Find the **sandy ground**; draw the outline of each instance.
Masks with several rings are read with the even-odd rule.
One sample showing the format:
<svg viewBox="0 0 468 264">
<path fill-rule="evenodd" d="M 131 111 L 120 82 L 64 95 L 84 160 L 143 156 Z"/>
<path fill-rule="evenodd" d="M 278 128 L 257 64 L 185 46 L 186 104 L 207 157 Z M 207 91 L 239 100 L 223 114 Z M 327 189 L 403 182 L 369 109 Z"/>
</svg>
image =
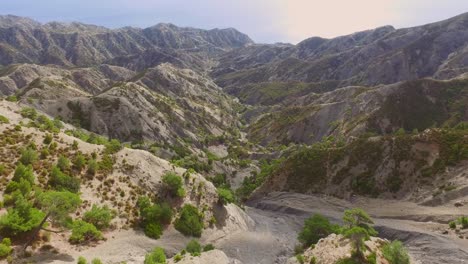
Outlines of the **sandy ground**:
<svg viewBox="0 0 468 264">
<path fill-rule="evenodd" d="M 431 219 L 439 220 L 455 215 L 468 214 L 468 207 L 457 208 L 451 205 L 432 207 L 426 207 L 408 202 L 390 201 L 362 198 L 355 199 L 353 203 L 330 197 L 321 197 L 290 193 L 271 193 L 270 195 L 257 201 L 252 201 L 248 213 L 257 223 L 256 229 L 271 234 L 285 245 L 286 249 L 271 249 L 272 255 L 278 255 L 276 262 L 263 262 L 267 263 L 282 263 L 281 251 L 287 251 L 291 256 L 296 239 L 296 235 L 301 226 L 304 219 L 314 213 L 320 213 L 337 222 L 341 220 L 343 209 L 357 207 L 365 208 L 375 220 L 375 226 L 381 236 L 390 240 L 397 239 L 403 241 L 409 250 L 414 262 L 418 264 L 468 263 L 468 240 L 449 234 L 444 236 L 441 231 L 447 229 L 447 224 L 424 220 Z"/>
</svg>

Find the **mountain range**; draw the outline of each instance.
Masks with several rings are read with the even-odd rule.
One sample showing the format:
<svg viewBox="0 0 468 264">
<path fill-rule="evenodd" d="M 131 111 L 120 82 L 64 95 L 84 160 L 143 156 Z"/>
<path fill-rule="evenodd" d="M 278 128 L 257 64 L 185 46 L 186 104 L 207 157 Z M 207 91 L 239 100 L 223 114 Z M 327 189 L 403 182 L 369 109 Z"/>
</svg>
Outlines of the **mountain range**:
<svg viewBox="0 0 468 264">
<path fill-rule="evenodd" d="M 0 95 L 7 100 L 29 107 L 72 126 L 67 134 L 83 139 L 83 133 L 120 140 L 127 148 L 146 150 L 159 158 L 166 169 L 171 166 L 194 170 L 198 177 L 214 182 L 209 194 L 212 199 L 216 194 L 213 186 L 230 188 L 239 201 L 266 207 L 276 207 L 261 200 L 278 192 L 291 192 L 312 195 L 323 194 L 349 200 L 357 196 L 410 202 L 423 206 L 442 206 L 465 197 L 468 184 L 466 175 L 468 150 L 468 12 L 446 20 L 417 27 L 397 29 L 386 26 L 329 39 L 318 37 L 308 38 L 295 45 L 286 43 L 260 44 L 233 28 L 205 30 L 162 23 L 145 29 L 129 27 L 114 29 L 74 22 L 70 23 L 51 22 L 43 24 L 27 18 L 10 15 L 0 16 Z M 429 257 L 420 256 L 421 261 L 433 261 L 435 244 L 431 244 Z M 444 263 L 450 263 L 450 250 Z M 384 230 L 394 230 L 384 223 Z M 143 182 L 144 171 L 138 177 Z"/>
</svg>

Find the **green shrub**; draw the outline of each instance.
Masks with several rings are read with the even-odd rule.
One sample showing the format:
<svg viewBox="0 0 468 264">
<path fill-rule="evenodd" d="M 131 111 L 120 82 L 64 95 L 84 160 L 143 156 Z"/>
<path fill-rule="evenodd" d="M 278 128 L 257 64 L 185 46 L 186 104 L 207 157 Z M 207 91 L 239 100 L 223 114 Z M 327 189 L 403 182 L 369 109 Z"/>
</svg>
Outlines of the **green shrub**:
<svg viewBox="0 0 468 264">
<path fill-rule="evenodd" d="M 214 245 L 210 244 L 208 244 L 204 246 L 203 249 L 204 252 L 210 251 L 215 249 Z"/>
<path fill-rule="evenodd" d="M 408 253 L 401 242 L 399 241 L 394 241 L 388 244 L 387 244 L 382 248 L 382 252 L 385 259 L 389 261 L 390 264 L 408 264 L 410 263 L 410 259 Z"/>
<path fill-rule="evenodd" d="M 144 264 L 166 264 L 166 257 L 163 249 L 159 247 L 156 247 L 153 251 L 147 254 L 146 254 L 144 262 Z"/>
<path fill-rule="evenodd" d="M 296 254 L 296 259 L 300 264 L 304 264 L 305 262 L 304 256 L 300 254 L 298 254 L 297 256 Z"/>
<path fill-rule="evenodd" d="M 214 184 L 215 187 L 220 188 L 218 187 L 230 189 L 231 186 L 226 176 L 226 174 L 218 174 L 215 176 L 207 179 L 210 181 Z"/>
<path fill-rule="evenodd" d="M 53 140 L 53 136 L 52 135 L 48 133 L 48 134 L 45 135 L 43 142 L 45 145 L 49 145 L 52 141 Z"/>
<path fill-rule="evenodd" d="M 72 146 L 73 151 L 74 150 L 78 150 L 79 146 L 78 141 L 74 140 L 73 139 Z"/>
<path fill-rule="evenodd" d="M 77 220 L 73 222 L 72 229 L 72 233 L 69 239 L 70 242 L 74 244 L 87 243 L 85 242 L 101 240 L 103 238 L 101 232 L 92 224 L 81 220 Z"/>
<path fill-rule="evenodd" d="M 116 139 L 113 139 L 111 140 L 105 144 L 105 153 L 109 154 L 113 154 L 121 150 L 122 148 L 121 142 L 120 141 Z"/>
<path fill-rule="evenodd" d="M 8 256 L 12 251 L 11 244 L 11 240 L 8 238 L 3 238 L 2 242 L 0 244 L 0 258 L 4 258 Z"/>
<path fill-rule="evenodd" d="M 176 263 L 183 259 L 182 255 L 178 254 L 177 253 L 174 257 L 174 262 L 176 262 Z"/>
<path fill-rule="evenodd" d="M 62 155 L 60 155 L 57 162 L 57 166 L 61 171 L 65 172 L 69 170 L 70 168 L 70 160 L 64 156 Z"/>
<path fill-rule="evenodd" d="M 187 236 L 191 236 L 200 237 L 203 229 L 203 219 L 199 212 L 197 208 L 191 205 L 187 204 L 183 206 L 178 219 L 175 220 L 174 226 L 178 231 Z"/>
<path fill-rule="evenodd" d="M 30 124 L 43 130 L 46 130 L 51 132 L 56 133 L 60 132 L 60 128 L 63 127 L 62 125 L 55 120 L 54 121 L 43 115 L 39 115 L 35 120 L 35 121 Z"/>
<path fill-rule="evenodd" d="M 33 108 L 26 107 L 26 108 L 21 109 L 20 113 L 22 117 L 32 119 L 30 120 L 34 120 L 36 119 L 38 115 L 37 111 Z"/>
<path fill-rule="evenodd" d="M 49 150 L 47 148 L 43 148 L 42 150 L 41 148 L 40 157 L 42 159 L 46 159 L 50 154 Z"/>
<path fill-rule="evenodd" d="M 80 181 L 78 178 L 72 177 L 62 172 L 58 167 L 54 166 L 50 174 L 50 179 L 49 184 L 57 190 L 62 191 L 60 190 L 65 190 L 69 191 L 73 193 L 77 193 L 80 189 Z"/>
<path fill-rule="evenodd" d="M 11 96 L 7 96 L 6 99 L 7 101 L 12 102 L 17 102 L 18 100 L 17 96 L 13 95 L 9 95 Z"/>
<path fill-rule="evenodd" d="M 6 187 L 5 192 L 7 194 L 12 193 L 16 191 L 19 191 L 23 196 L 28 197 L 32 190 L 32 185 L 27 180 L 23 179 L 21 179 L 20 182 L 12 181 L 10 181 Z"/>
<path fill-rule="evenodd" d="M 346 259 L 342 259 L 336 262 L 336 264 L 362 264 L 362 262 L 360 261 L 358 261 L 353 258 L 344 258 Z"/>
<path fill-rule="evenodd" d="M 9 119 L 6 117 L 2 115 L 0 115 L 0 124 L 9 124 Z"/>
<path fill-rule="evenodd" d="M 34 184 L 35 179 L 32 166 L 30 165 L 26 166 L 21 163 L 19 163 L 16 168 L 13 176 L 12 180 L 16 182 L 20 182 L 22 178 L 23 179 L 26 180 L 32 185 Z"/>
<path fill-rule="evenodd" d="M 57 151 L 58 146 L 57 142 L 52 142 L 49 146 L 49 148 L 50 152 L 55 153 L 56 149 Z"/>
<path fill-rule="evenodd" d="M 462 226 L 462 229 L 464 229 L 468 228 L 468 217 L 463 216 L 458 219 L 458 223 Z"/>
<path fill-rule="evenodd" d="M 186 194 L 182 186 L 183 182 L 182 177 L 181 177 L 176 174 L 172 172 L 169 172 L 162 176 L 162 181 L 173 196 L 182 197 Z"/>
<path fill-rule="evenodd" d="M 151 238 L 155 239 L 159 239 L 163 233 L 161 224 L 160 224 L 156 222 L 151 222 L 144 225 L 144 231 L 145 235 Z"/>
<path fill-rule="evenodd" d="M 87 264 L 87 262 L 86 258 L 85 258 L 81 256 L 78 258 L 77 264 Z"/>
<path fill-rule="evenodd" d="M 375 252 L 373 252 L 367 256 L 367 260 L 368 264 L 377 264 L 377 256 Z"/>
<path fill-rule="evenodd" d="M 148 222 L 155 221 L 159 222 L 163 224 L 168 224 L 171 222 L 173 213 L 171 207 L 167 203 L 159 204 L 154 204 L 150 201 L 148 197 L 144 196 L 139 198 L 138 203 L 137 203 L 140 210 L 140 215 L 142 222 Z"/>
<path fill-rule="evenodd" d="M 83 220 L 94 225 L 94 226 L 100 230 L 102 230 L 109 227 L 111 222 L 115 215 L 113 211 L 106 205 L 102 207 L 96 206 L 98 205 L 93 205 L 91 209 L 88 211 L 84 213 Z"/>
<path fill-rule="evenodd" d="M 449 222 L 449 227 L 452 229 L 456 229 L 456 221 L 453 221 Z"/>
<path fill-rule="evenodd" d="M 164 224 L 166 225 L 170 223 L 172 219 L 172 210 L 170 206 L 165 203 L 161 204 L 156 204 L 152 203 L 148 197 L 144 196 L 139 198 L 137 203 L 140 213 L 140 220 L 141 224 L 144 229 L 146 235 L 151 238 L 158 239 L 162 234 L 162 225 Z"/>
<path fill-rule="evenodd" d="M 224 188 L 218 188 L 217 191 L 218 197 L 219 195 L 219 202 L 220 202 L 225 205 L 230 203 L 234 203 L 235 202 L 235 198 L 233 193 L 230 189 Z"/>
<path fill-rule="evenodd" d="M 329 220 L 321 214 L 316 214 L 311 217 L 305 220 L 303 229 L 298 236 L 298 240 L 302 243 L 304 247 L 309 247 L 314 244 L 315 244 L 322 238 L 324 238 L 333 233 L 339 234 L 339 226 L 337 225 L 331 224 Z"/>
<path fill-rule="evenodd" d="M 345 210 L 343 218 L 343 221 L 348 228 L 359 227 L 365 229 L 370 236 L 377 235 L 377 233 L 373 227 L 372 226 L 374 223 L 370 216 L 362 209 L 360 208 L 352 208 L 354 209 Z"/>
<path fill-rule="evenodd" d="M 45 215 L 43 212 L 33 207 L 33 204 L 22 196 L 20 193 L 15 193 L 11 196 L 14 207 L 8 209 L 6 214 L 0 215 L 0 231 L 4 234 L 15 236 L 19 234 L 31 231 L 39 225 Z M 7 202 L 7 198 L 5 195 L 5 203 Z"/>
<path fill-rule="evenodd" d="M 269 162 L 265 160 L 260 161 L 260 166 L 261 170 L 260 173 L 253 175 L 249 177 L 245 177 L 243 181 L 241 186 L 236 190 L 237 197 L 242 200 L 246 200 L 254 190 L 262 184 L 267 178 L 270 175 L 280 168 L 284 161 L 282 157 L 281 159 L 276 159 Z"/>
<path fill-rule="evenodd" d="M 38 158 L 38 154 L 37 154 L 36 150 L 35 150 L 31 148 L 26 148 L 28 149 L 24 149 L 21 153 L 20 162 L 25 165 L 29 165 L 34 163 Z"/>
<path fill-rule="evenodd" d="M 200 243 L 197 240 L 193 239 L 187 244 L 186 249 L 186 251 L 190 253 L 192 256 L 196 256 L 200 255 L 202 251 L 202 247 Z"/>
<path fill-rule="evenodd" d="M 98 169 L 98 164 L 95 159 L 90 159 L 88 162 L 87 167 L 88 165 L 87 172 L 89 175 L 93 175 L 93 177 L 96 173 Z"/>
<path fill-rule="evenodd" d="M 113 171 L 113 167 L 114 163 L 112 156 L 108 154 L 105 154 L 102 159 L 98 164 L 99 171 L 100 170 L 106 172 L 111 172 Z"/>
<path fill-rule="evenodd" d="M 102 261 L 98 258 L 94 258 L 91 263 L 94 264 L 102 264 Z"/>
<path fill-rule="evenodd" d="M 86 160 L 84 156 L 80 153 L 78 153 L 73 160 L 73 166 L 77 171 L 81 172 L 86 164 Z"/>
<path fill-rule="evenodd" d="M 317 261 L 315 256 L 312 256 L 310 260 L 309 264 L 317 264 Z"/>
</svg>

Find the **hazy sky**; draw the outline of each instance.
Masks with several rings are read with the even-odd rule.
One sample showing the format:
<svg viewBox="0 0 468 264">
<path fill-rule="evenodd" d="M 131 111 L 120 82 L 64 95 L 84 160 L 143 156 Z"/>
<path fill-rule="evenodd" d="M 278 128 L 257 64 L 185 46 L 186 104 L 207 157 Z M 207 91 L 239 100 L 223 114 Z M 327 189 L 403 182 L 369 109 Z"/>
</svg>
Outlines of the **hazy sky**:
<svg viewBox="0 0 468 264">
<path fill-rule="evenodd" d="M 312 36 L 332 37 L 351 33 L 384 25 L 392 25 L 398 28 L 414 26 L 445 19 L 468 11 L 468 0 L 47 0 L 46 0 L 1 0 L 0 5 L 0 13 L 31 17 L 41 22 L 56 21 L 77 21 L 105 26 L 113 28 L 127 26 L 147 27 L 162 22 L 169 22 L 181 26 L 190 26 L 208 29 L 215 28 L 233 27 L 247 34 L 257 42 L 290 42 L 294 43 Z"/>
</svg>

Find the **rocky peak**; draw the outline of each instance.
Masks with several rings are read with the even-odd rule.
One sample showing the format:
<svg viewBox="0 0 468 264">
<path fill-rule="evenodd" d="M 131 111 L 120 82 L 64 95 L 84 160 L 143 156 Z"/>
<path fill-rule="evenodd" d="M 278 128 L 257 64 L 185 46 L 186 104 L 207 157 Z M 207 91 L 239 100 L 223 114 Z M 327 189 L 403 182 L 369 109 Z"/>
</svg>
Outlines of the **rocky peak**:
<svg viewBox="0 0 468 264">
<path fill-rule="evenodd" d="M 11 27 L 22 27 L 31 28 L 36 27 L 41 25 L 40 23 L 31 19 L 25 17 L 21 17 L 13 15 L 0 15 L 0 27 L 6 28 Z"/>
</svg>

